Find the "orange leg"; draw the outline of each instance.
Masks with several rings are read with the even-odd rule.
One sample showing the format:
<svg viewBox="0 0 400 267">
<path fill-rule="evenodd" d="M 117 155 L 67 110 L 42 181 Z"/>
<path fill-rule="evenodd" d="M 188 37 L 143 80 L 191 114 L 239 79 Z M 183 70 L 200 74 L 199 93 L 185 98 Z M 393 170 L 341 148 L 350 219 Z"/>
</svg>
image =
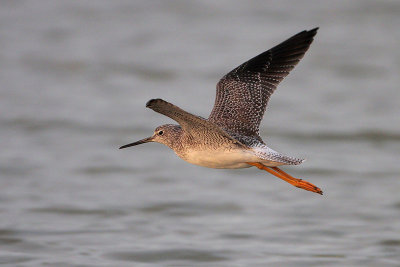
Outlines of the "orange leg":
<svg viewBox="0 0 400 267">
<path fill-rule="evenodd" d="M 264 170 L 287 182 L 299 188 L 320 194 L 322 195 L 323 193 L 321 189 L 314 185 L 304 180 L 295 178 L 291 176 L 277 167 L 268 167 L 260 163 L 254 162 L 247 162 L 247 164 L 254 166 L 262 170 Z"/>
</svg>

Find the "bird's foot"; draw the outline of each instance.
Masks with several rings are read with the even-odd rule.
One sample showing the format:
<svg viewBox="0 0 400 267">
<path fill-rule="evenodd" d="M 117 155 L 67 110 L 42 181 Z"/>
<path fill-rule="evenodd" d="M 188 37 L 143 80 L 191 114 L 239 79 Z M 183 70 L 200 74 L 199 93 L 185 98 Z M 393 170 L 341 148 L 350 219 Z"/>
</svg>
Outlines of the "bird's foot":
<svg viewBox="0 0 400 267">
<path fill-rule="evenodd" d="M 248 162 L 247 164 L 254 166 L 262 170 L 264 170 L 285 181 L 299 188 L 301 188 L 305 190 L 317 193 L 322 195 L 323 193 L 321 189 L 314 185 L 313 184 L 301 179 L 295 178 L 283 171 L 277 167 L 268 167 L 262 164 L 263 163 L 253 162 Z"/>
</svg>

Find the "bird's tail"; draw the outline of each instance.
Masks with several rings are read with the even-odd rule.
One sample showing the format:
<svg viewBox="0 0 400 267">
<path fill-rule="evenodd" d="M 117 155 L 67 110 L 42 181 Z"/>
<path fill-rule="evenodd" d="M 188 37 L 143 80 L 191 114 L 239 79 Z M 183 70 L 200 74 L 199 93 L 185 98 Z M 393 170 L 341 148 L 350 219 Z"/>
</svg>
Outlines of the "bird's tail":
<svg viewBox="0 0 400 267">
<path fill-rule="evenodd" d="M 301 159 L 284 155 L 270 148 L 265 145 L 260 145 L 262 146 L 253 147 L 253 151 L 257 154 L 256 155 L 262 159 L 269 161 L 278 162 L 283 164 L 284 165 L 298 165 L 305 161 L 305 159 Z"/>
</svg>

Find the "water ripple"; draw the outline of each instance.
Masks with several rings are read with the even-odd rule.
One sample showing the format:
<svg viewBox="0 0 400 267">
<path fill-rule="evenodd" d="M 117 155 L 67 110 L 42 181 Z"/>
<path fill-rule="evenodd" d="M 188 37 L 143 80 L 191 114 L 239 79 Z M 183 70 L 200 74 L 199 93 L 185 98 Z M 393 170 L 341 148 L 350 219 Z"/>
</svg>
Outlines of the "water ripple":
<svg viewBox="0 0 400 267">
<path fill-rule="evenodd" d="M 379 243 L 384 246 L 389 246 L 400 247 L 400 239 L 387 239 L 389 240 L 384 240 Z"/>
<path fill-rule="evenodd" d="M 14 264 L 28 262 L 34 259 L 35 258 L 30 257 L 20 256 L 0 256 L 0 264 Z"/>
<path fill-rule="evenodd" d="M 190 216 L 202 214 L 207 214 L 214 213 L 218 214 L 237 213 L 243 210 L 241 207 L 235 204 L 231 203 L 208 203 L 172 202 L 162 202 L 148 205 L 147 205 L 139 209 L 141 211 L 145 213 L 162 213 L 167 214 L 173 216 Z"/>
<path fill-rule="evenodd" d="M 118 252 L 107 254 L 106 257 L 118 260 L 129 261 L 144 262 L 148 263 L 170 261 L 177 261 L 200 262 L 210 262 L 223 261 L 228 259 L 226 256 L 220 255 L 226 252 L 219 252 L 203 250 L 187 249 L 169 249 L 167 250 L 146 251 L 138 252 Z"/>
<path fill-rule="evenodd" d="M 31 212 L 40 213 L 49 213 L 63 215 L 98 215 L 106 217 L 109 217 L 122 216 L 126 214 L 126 212 L 121 210 L 113 209 L 84 209 L 75 207 L 61 206 L 49 206 L 51 207 L 35 208 L 30 209 Z"/>
</svg>

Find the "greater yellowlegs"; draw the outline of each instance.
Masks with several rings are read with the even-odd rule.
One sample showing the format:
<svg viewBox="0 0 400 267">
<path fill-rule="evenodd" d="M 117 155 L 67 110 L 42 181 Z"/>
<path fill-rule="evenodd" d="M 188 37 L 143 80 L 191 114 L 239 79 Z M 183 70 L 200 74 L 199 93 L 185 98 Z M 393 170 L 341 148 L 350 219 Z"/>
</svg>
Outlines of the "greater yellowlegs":
<svg viewBox="0 0 400 267">
<path fill-rule="evenodd" d="M 260 169 L 267 171 L 293 185 L 306 190 L 322 194 L 321 189 L 306 181 L 291 176 L 277 167 L 283 165 L 298 165 L 305 160 L 283 155 L 268 147 L 259 136 L 259 126 L 265 112 L 269 98 L 279 84 L 297 64 L 307 51 L 317 32 L 318 28 L 298 33 L 280 44 L 240 65 L 227 74 L 218 82 L 217 87 L 215 104 L 211 113 L 207 119 L 191 114 L 172 104 L 161 99 L 153 99 L 147 102 L 147 107 L 176 121 L 179 125 L 168 124 L 157 127 L 152 136 L 120 147 L 120 149 L 149 142 L 157 142 L 168 146 L 181 158 L 190 163 L 211 168 L 224 168 L 231 169 L 255 166 Z"/>
</svg>

